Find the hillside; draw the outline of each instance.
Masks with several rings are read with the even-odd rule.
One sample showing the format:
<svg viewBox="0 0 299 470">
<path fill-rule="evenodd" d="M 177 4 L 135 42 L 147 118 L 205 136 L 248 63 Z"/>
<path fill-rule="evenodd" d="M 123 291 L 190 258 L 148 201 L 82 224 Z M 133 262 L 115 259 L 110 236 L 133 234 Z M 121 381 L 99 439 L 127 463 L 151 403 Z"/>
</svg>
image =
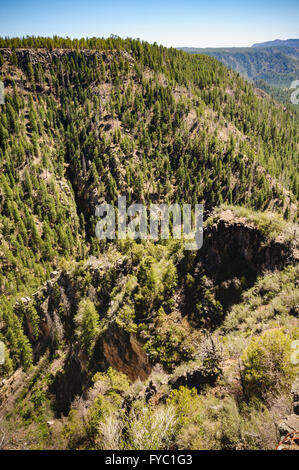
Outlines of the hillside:
<svg viewBox="0 0 299 470">
<path fill-rule="evenodd" d="M 291 343 L 298 338 L 298 180 L 299 121 L 295 111 L 279 104 L 211 56 L 195 55 L 129 39 L 71 39 L 55 38 L 0 39 L 0 76 L 5 88 L 5 104 L 0 107 L 0 338 L 6 345 L 5 365 L 0 365 L 0 431 L 4 432 L 3 448 L 134 449 L 236 449 L 275 448 L 278 422 L 291 410 L 291 387 L 298 369 L 290 361 Z M 104 200 L 116 206 L 118 195 L 126 195 L 128 203 L 204 203 L 204 247 L 197 251 L 184 251 L 181 240 L 148 241 L 99 241 L 95 236 L 95 207 Z M 254 363 L 254 348 L 264 348 L 265 363 Z"/>
</svg>

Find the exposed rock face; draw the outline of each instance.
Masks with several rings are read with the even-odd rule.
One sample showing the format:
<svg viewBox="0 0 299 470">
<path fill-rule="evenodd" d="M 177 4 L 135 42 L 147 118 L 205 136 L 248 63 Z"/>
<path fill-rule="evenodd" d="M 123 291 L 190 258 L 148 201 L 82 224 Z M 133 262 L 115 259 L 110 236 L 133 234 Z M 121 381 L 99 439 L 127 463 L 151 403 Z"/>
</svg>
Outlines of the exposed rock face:
<svg viewBox="0 0 299 470">
<path fill-rule="evenodd" d="M 223 280 L 228 278 L 228 274 L 239 277 L 243 274 L 249 274 L 255 278 L 260 271 L 267 270 L 280 269 L 298 259 L 293 250 L 292 245 L 281 241 L 271 241 L 265 244 L 265 238 L 259 229 L 252 225 L 234 220 L 219 219 L 207 232 L 207 236 L 204 262 L 207 273 L 218 276 L 219 280 Z"/>
<path fill-rule="evenodd" d="M 287 265 L 298 262 L 298 253 L 293 244 L 282 239 L 268 241 L 261 231 L 251 223 L 243 219 L 235 217 L 230 210 L 226 210 L 213 224 L 205 230 L 205 238 L 204 245 L 198 256 L 199 260 L 197 271 L 199 275 L 203 273 L 212 279 L 217 288 L 217 296 L 225 309 L 239 301 L 241 293 L 240 280 L 245 278 L 247 287 L 251 287 L 259 274 L 267 270 L 281 269 Z"/>
<path fill-rule="evenodd" d="M 39 49 L 16 49 L 15 52 L 17 56 L 19 65 L 24 67 L 29 61 L 33 64 L 41 64 L 48 67 L 54 60 L 60 59 L 64 56 L 75 57 L 77 53 L 74 49 L 56 49 L 51 51 L 48 49 L 41 48 Z M 104 61 L 108 58 L 105 53 L 98 51 L 85 49 L 84 52 L 85 57 L 94 56 L 101 57 Z M 5 48 L 1 50 L 5 60 L 8 61 L 12 53 L 11 49 L 5 49 Z M 135 61 L 131 56 L 130 61 Z"/>
<path fill-rule="evenodd" d="M 148 357 L 133 333 L 129 333 L 119 328 L 116 323 L 112 323 L 104 334 L 99 339 L 95 347 L 93 360 L 95 361 L 97 370 L 107 370 L 109 366 L 126 374 L 133 381 L 138 378 L 142 379 L 146 379 L 149 375 L 151 371 L 151 367 L 149 363 Z"/>
</svg>

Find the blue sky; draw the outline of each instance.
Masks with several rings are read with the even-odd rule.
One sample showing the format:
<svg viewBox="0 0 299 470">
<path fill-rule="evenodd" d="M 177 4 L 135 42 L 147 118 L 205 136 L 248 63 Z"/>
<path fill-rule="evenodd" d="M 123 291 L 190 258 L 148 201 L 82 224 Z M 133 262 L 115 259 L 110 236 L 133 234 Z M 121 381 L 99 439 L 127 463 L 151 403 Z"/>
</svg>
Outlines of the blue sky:
<svg viewBox="0 0 299 470">
<path fill-rule="evenodd" d="M 299 0 L 259 0 L 244 1 L 229 0 L 225 1 L 180 0 L 152 0 L 147 2 L 131 0 L 83 0 L 40 0 L 14 1 L 0 0 L 0 36 L 44 35 L 48 36 L 57 35 L 73 37 L 107 37 L 112 33 L 120 36 L 137 38 L 169 46 L 218 47 L 250 46 L 255 42 L 259 42 L 276 39 L 299 38 Z"/>
</svg>

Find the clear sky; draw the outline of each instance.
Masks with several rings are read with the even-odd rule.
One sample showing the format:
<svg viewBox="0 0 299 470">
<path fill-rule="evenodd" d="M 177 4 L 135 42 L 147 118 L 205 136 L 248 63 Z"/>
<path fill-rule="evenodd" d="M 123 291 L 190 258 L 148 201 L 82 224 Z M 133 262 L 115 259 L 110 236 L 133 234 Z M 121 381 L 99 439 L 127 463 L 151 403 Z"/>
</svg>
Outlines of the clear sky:
<svg viewBox="0 0 299 470">
<path fill-rule="evenodd" d="M 153 0 L 149 1 L 123 0 L 32 0 L 14 1 L 0 0 L 0 36 L 18 36 L 35 35 L 50 36 L 57 35 L 73 37 L 106 37 L 114 34 L 124 37 L 138 38 L 168 46 L 221 47 L 250 46 L 254 43 L 277 39 L 299 38 L 299 0 L 226 0 L 222 1 L 218 0 Z"/>
</svg>

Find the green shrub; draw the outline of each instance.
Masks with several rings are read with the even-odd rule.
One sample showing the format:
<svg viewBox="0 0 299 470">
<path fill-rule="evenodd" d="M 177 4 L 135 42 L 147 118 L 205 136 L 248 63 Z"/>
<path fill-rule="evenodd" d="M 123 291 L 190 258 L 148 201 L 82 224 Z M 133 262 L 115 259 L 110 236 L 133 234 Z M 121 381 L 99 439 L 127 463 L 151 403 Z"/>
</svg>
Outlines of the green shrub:
<svg viewBox="0 0 299 470">
<path fill-rule="evenodd" d="M 275 394 L 288 388 L 291 384 L 296 374 L 295 368 L 291 362 L 291 339 L 280 330 L 267 331 L 259 337 L 253 338 L 241 357 L 243 365 L 243 381 L 246 393 L 251 396 L 255 396 L 265 398 L 270 394 Z"/>
<path fill-rule="evenodd" d="M 168 398 L 167 403 L 175 408 L 177 420 L 178 427 L 182 427 L 194 420 L 194 418 L 199 409 L 199 397 L 195 388 L 191 389 L 191 390 L 186 387 L 182 386 L 177 390 L 173 390 Z"/>
<path fill-rule="evenodd" d="M 105 383 L 105 388 L 107 391 L 107 393 L 115 392 L 120 394 L 129 390 L 130 383 L 128 377 L 124 374 L 115 370 L 111 367 L 109 367 L 106 373 L 97 372 L 94 376 L 92 380 L 96 382 L 100 381 Z"/>
</svg>

